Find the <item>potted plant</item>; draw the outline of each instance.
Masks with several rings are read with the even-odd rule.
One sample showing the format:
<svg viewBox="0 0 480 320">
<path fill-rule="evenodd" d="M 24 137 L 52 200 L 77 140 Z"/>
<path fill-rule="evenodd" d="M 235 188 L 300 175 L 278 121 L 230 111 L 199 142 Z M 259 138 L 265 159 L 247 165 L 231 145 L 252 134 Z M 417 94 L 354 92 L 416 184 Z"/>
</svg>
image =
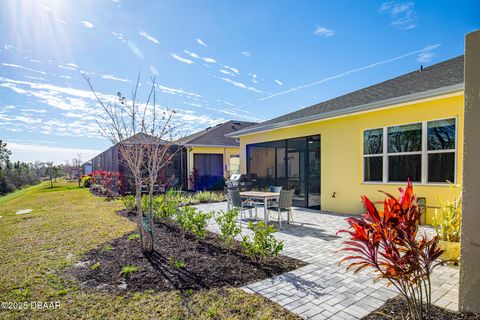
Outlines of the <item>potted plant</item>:
<svg viewBox="0 0 480 320">
<path fill-rule="evenodd" d="M 440 258 L 444 261 L 458 261 L 460 253 L 460 241 L 461 219 L 462 194 L 458 185 L 450 184 L 450 188 L 453 194 L 453 199 L 445 201 L 439 198 L 440 204 L 440 210 L 436 209 L 434 217 L 434 225 L 440 241 L 439 245 L 445 251 Z"/>
</svg>

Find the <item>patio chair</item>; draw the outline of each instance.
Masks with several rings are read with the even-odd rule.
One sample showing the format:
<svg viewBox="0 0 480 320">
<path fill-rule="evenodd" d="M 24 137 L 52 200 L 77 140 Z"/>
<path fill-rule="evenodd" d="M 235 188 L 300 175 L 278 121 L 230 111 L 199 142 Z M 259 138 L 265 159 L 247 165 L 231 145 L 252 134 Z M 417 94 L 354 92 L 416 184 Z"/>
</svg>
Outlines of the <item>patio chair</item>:
<svg viewBox="0 0 480 320">
<path fill-rule="evenodd" d="M 278 219 L 279 227 L 282 228 L 282 212 L 287 212 L 287 220 L 289 223 L 292 215 L 292 206 L 294 191 L 296 190 L 292 189 L 290 190 L 281 190 L 278 202 L 271 205 L 273 206 L 268 207 L 268 210 L 277 211 L 278 215 Z"/>
<path fill-rule="evenodd" d="M 257 219 L 257 206 L 248 203 L 248 200 L 244 201 L 242 201 L 239 190 L 238 189 L 228 188 L 228 199 L 233 208 L 237 208 L 240 212 L 240 221 L 241 221 L 244 214 L 244 211 L 249 210 L 250 214 L 250 218 L 252 215 L 252 209 L 255 209 L 255 216 Z"/>
</svg>

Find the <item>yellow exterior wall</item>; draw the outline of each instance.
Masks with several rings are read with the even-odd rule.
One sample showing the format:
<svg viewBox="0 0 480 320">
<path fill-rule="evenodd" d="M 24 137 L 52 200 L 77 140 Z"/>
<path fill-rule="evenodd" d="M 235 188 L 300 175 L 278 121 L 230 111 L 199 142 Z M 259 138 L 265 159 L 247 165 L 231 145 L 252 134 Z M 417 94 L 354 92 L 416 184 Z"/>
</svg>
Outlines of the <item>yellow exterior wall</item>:
<svg viewBox="0 0 480 320">
<path fill-rule="evenodd" d="M 388 107 L 369 112 L 362 113 L 304 124 L 247 135 L 240 137 L 241 161 L 241 172 L 246 174 L 246 145 L 255 143 L 321 134 L 321 204 L 322 210 L 344 213 L 359 214 L 363 211 L 361 196 L 366 195 L 373 201 L 383 200 L 383 195 L 376 191 L 383 190 L 396 195 L 398 188 L 405 185 L 389 183 L 363 183 L 362 152 L 362 131 L 366 129 L 453 117 L 457 117 L 457 127 L 456 182 L 461 184 L 463 156 L 463 119 L 464 107 L 463 92 L 457 93 Z M 438 196 L 448 199 L 452 196 L 448 186 L 416 183 L 414 187 L 415 192 L 418 197 L 426 197 L 427 206 L 439 206 Z M 427 223 L 432 223 L 434 209 L 427 209 Z M 336 197 L 331 197 L 335 191 Z"/>
<path fill-rule="evenodd" d="M 223 166 L 224 176 L 227 180 L 230 176 L 229 169 L 229 160 L 231 155 L 240 155 L 240 147 L 187 147 L 187 162 L 188 180 L 189 188 L 191 188 L 190 183 L 190 175 L 192 171 L 194 162 L 194 154 L 198 153 L 199 154 L 223 154 Z"/>
</svg>

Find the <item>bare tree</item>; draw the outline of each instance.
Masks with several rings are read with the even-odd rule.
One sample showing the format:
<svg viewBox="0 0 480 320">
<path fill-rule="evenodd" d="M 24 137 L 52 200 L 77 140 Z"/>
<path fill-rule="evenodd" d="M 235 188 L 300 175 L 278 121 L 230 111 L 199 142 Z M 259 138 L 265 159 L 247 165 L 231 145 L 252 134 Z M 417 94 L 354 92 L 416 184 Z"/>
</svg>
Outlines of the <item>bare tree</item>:
<svg viewBox="0 0 480 320">
<path fill-rule="evenodd" d="M 137 211 L 137 223 L 141 239 L 143 253 L 149 253 L 153 251 L 153 199 L 159 173 L 168 163 L 172 156 L 170 151 L 171 139 L 174 128 L 172 122 L 174 111 L 166 108 L 160 108 L 156 102 L 156 92 L 155 77 L 151 79 L 152 84 L 145 102 L 141 104 L 137 101 L 137 97 L 140 77 L 138 75 L 132 94 L 131 100 L 127 100 L 119 91 L 113 101 L 104 101 L 95 91 L 89 79 L 83 75 L 101 107 L 102 111 L 98 116 L 96 120 L 102 135 L 113 143 L 117 145 L 122 164 L 126 167 L 133 179 Z M 147 186 L 150 199 L 150 204 L 148 212 L 143 212 L 142 205 L 142 186 Z"/>
<path fill-rule="evenodd" d="M 75 175 L 78 182 L 79 189 L 81 185 L 81 180 L 82 162 L 82 156 L 79 152 L 76 157 L 71 160 L 71 165 L 73 169 L 74 169 L 76 174 Z"/>
</svg>

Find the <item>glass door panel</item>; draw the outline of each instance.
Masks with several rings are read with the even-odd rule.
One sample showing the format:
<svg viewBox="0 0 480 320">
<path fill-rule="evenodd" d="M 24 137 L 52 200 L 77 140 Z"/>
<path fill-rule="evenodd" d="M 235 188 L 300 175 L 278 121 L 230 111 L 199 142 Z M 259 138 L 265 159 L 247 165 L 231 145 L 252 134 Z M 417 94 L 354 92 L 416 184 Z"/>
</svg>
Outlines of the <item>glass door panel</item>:
<svg viewBox="0 0 480 320">
<path fill-rule="evenodd" d="M 306 194 L 306 182 L 305 178 L 307 144 L 305 138 L 287 139 L 287 169 L 288 187 L 295 189 L 294 196 L 293 205 L 298 206 L 305 207 L 307 203 Z"/>
<path fill-rule="evenodd" d="M 307 182 L 308 199 L 307 207 L 315 209 L 320 209 L 320 149 L 320 136 L 307 137 L 308 145 L 308 150 L 307 177 L 308 175 Z"/>
</svg>

